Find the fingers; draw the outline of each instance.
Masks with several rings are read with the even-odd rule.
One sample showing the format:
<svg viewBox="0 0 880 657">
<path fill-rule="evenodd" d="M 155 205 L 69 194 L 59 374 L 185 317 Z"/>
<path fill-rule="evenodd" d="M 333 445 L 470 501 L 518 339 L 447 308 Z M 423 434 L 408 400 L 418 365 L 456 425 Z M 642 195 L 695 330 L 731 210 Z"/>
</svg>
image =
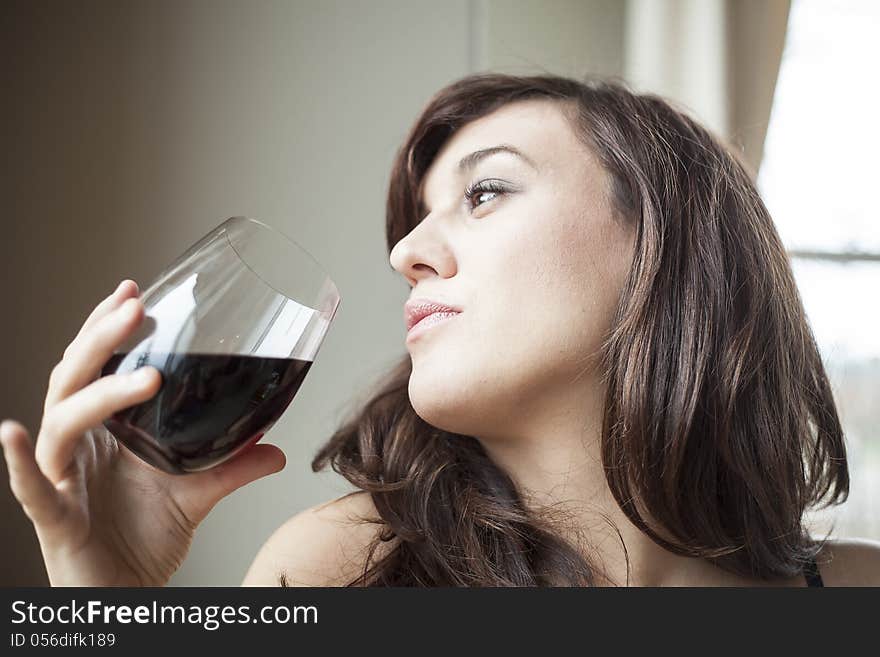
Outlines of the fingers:
<svg viewBox="0 0 880 657">
<path fill-rule="evenodd" d="M 83 335 L 102 318 L 117 308 L 128 298 L 137 295 L 139 291 L 136 282 L 127 279 L 122 281 L 113 293 L 107 297 L 94 308 L 81 327 L 78 333 L 65 350 L 61 361 L 53 371 L 50 377 L 49 386 L 44 404 L 44 413 L 52 405 L 57 402 L 60 398 L 54 385 L 54 381 L 68 365 L 61 365 Z"/>
<path fill-rule="evenodd" d="M 27 431 L 21 424 L 7 419 L 0 426 L 0 436 L 9 474 L 10 488 L 25 512 L 35 525 L 49 526 L 57 522 L 63 513 L 63 509 L 58 491 L 40 470 L 35 459 L 34 449 Z"/>
<path fill-rule="evenodd" d="M 286 466 L 286 457 L 283 451 L 275 445 L 264 443 L 257 443 L 246 448 L 230 460 L 209 470 L 180 478 L 179 485 L 187 491 L 181 496 L 180 505 L 194 522 L 200 522 L 220 500 L 239 488 L 260 478 L 280 471 Z"/>
<path fill-rule="evenodd" d="M 140 293 L 136 282 L 129 279 L 123 280 L 113 293 L 101 302 L 96 307 L 86 319 L 77 335 L 72 342 L 74 342 L 95 323 L 120 305 L 128 298 L 137 296 Z"/>
<path fill-rule="evenodd" d="M 99 318 L 68 347 L 65 357 L 52 371 L 44 405 L 44 413 L 49 411 L 54 405 L 84 387 L 97 378 L 101 369 L 116 349 L 143 320 L 144 309 L 140 299 L 128 298 L 117 307 Z"/>
<path fill-rule="evenodd" d="M 43 472 L 53 484 L 57 484 L 62 478 L 78 442 L 86 430 L 99 424 L 118 411 L 148 400 L 156 394 L 161 384 L 161 374 L 154 367 L 144 366 L 130 374 L 114 375 L 103 377 L 55 404 L 44 416 L 36 448 L 36 460 Z"/>
</svg>

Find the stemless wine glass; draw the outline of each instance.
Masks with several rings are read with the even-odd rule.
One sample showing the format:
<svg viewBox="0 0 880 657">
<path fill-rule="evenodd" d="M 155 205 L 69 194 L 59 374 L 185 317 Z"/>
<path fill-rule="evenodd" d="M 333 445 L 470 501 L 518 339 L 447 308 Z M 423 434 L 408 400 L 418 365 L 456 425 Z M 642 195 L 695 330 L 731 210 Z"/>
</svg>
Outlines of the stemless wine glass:
<svg viewBox="0 0 880 657">
<path fill-rule="evenodd" d="M 162 387 L 152 399 L 114 414 L 103 423 L 113 436 L 139 457 L 163 471 L 179 474 L 204 470 L 224 462 L 267 432 L 293 400 L 314 360 L 341 300 L 335 285 L 315 259 L 293 241 L 260 221 L 244 217 L 231 217 L 197 242 L 175 261 L 140 296 L 147 313 L 141 326 L 114 354 L 102 369 L 102 375 L 128 372 L 148 364 L 162 372 Z"/>
</svg>

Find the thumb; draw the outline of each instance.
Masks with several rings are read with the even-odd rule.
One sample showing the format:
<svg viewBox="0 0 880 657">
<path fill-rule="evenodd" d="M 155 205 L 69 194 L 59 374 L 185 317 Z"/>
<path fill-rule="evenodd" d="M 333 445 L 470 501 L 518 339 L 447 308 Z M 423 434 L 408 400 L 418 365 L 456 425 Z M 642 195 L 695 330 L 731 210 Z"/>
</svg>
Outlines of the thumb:
<svg viewBox="0 0 880 657">
<path fill-rule="evenodd" d="M 26 514 L 36 526 L 47 526 L 53 524 L 59 520 L 62 514 L 62 507 L 59 495 L 53 484 L 49 481 L 37 465 L 33 443 L 26 428 L 15 420 L 5 420 L 0 425 L 0 439 L 7 465 L 10 488 Z"/>
<path fill-rule="evenodd" d="M 180 486 L 186 490 L 179 501 L 181 507 L 193 521 L 200 522 L 220 500 L 239 488 L 260 478 L 280 471 L 286 466 L 286 457 L 283 451 L 277 446 L 265 443 L 261 444 L 255 443 L 263 435 L 261 434 L 252 439 L 252 443 L 231 459 L 209 470 L 180 478 Z"/>
</svg>

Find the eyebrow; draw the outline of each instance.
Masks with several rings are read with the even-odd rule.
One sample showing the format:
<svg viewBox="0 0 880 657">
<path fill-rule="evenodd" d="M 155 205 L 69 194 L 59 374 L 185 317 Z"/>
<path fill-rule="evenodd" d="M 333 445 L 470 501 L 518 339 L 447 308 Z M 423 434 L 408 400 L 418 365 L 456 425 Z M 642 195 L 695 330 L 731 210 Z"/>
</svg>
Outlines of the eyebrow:
<svg viewBox="0 0 880 657">
<path fill-rule="evenodd" d="M 505 144 L 495 146 L 475 151 L 463 157 L 459 163 L 458 168 L 460 172 L 465 172 L 475 167 L 478 162 L 486 158 L 499 153 L 509 153 L 520 158 L 536 170 L 538 169 L 535 163 L 523 153 L 513 146 Z"/>
<path fill-rule="evenodd" d="M 508 153 L 520 158 L 538 172 L 538 166 L 527 156 L 515 147 L 508 144 L 499 144 L 499 145 L 475 151 L 463 157 L 458 164 L 458 170 L 462 173 L 466 172 L 474 168 L 481 160 L 500 153 Z M 417 200 L 418 204 L 417 212 L 423 216 L 427 214 L 427 210 L 423 202 L 420 194 Z"/>
</svg>

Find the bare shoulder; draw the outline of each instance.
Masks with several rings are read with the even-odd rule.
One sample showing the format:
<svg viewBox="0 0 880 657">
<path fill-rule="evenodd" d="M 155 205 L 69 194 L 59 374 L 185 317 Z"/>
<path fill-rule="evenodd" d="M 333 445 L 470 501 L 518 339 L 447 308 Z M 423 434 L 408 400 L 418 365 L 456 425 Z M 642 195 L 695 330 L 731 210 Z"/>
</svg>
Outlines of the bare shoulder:
<svg viewBox="0 0 880 657">
<path fill-rule="evenodd" d="M 825 586 L 833 587 L 850 586 L 880 586 L 880 541 L 865 539 L 840 539 L 827 542 L 817 558 L 817 564 Z"/>
<path fill-rule="evenodd" d="M 361 490 L 306 509 L 286 522 L 273 533 L 260 550 L 244 579 L 242 586 L 279 586 L 283 580 L 288 586 L 343 586 L 363 573 L 369 553 L 369 548 L 384 528 L 370 496 Z M 371 562 L 381 559 L 393 546 L 393 541 L 379 544 Z"/>
</svg>

